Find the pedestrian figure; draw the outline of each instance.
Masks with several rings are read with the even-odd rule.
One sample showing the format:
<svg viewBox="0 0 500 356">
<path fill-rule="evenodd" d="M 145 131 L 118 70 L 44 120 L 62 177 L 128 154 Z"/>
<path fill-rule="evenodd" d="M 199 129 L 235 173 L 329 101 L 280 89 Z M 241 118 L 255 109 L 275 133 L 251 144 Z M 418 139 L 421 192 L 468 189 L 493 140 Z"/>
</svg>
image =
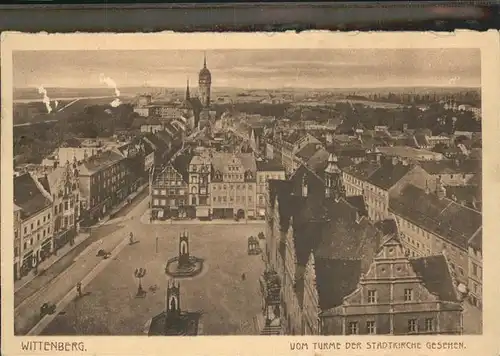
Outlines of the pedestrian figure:
<svg viewBox="0 0 500 356">
<path fill-rule="evenodd" d="M 129 243 L 132 244 L 133 244 L 134 240 L 133 239 L 133 234 L 134 233 L 130 232 Z"/>
<path fill-rule="evenodd" d="M 76 287 L 78 295 L 78 297 L 80 297 L 81 299 L 82 295 L 82 283 L 80 282 L 78 282 Z"/>
<path fill-rule="evenodd" d="M 242 281 L 245 281 L 246 280 L 246 276 L 244 272 L 241 276 Z"/>
</svg>

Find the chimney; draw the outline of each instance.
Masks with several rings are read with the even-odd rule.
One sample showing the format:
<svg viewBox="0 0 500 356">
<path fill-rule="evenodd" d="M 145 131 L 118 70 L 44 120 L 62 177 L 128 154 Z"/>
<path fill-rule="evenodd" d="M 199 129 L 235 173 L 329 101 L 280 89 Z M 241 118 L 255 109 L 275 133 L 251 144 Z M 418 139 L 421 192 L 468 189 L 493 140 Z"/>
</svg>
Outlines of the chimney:
<svg viewBox="0 0 500 356">
<path fill-rule="evenodd" d="M 474 209 L 478 210 L 477 207 L 477 201 L 475 196 L 473 196 L 472 199 L 472 205 Z"/>
<path fill-rule="evenodd" d="M 442 181 L 440 177 L 439 177 L 436 183 L 436 195 L 437 195 L 439 199 L 444 199 L 442 198 L 446 197 L 446 190 L 442 183 Z"/>
</svg>

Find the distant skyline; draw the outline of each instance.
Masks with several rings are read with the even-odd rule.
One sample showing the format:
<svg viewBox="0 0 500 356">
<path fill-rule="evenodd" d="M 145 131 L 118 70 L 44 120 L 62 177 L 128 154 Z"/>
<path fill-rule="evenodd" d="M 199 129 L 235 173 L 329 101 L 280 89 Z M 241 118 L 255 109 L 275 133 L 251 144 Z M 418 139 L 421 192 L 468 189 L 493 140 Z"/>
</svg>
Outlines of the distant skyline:
<svg viewBox="0 0 500 356">
<path fill-rule="evenodd" d="M 477 87 L 481 85 L 481 61 L 479 49 L 289 49 L 267 50 L 184 50 L 42 51 L 18 51 L 13 53 L 14 88 L 37 88 L 42 85 L 46 87 L 77 88 L 92 88 L 107 87 L 98 80 L 101 73 L 115 81 L 118 87 L 131 87 L 147 85 L 154 87 L 185 88 L 188 78 L 192 88 L 197 88 L 198 72 L 203 66 L 204 52 L 207 57 L 207 66 L 212 74 L 212 88 L 227 87 L 246 89 L 313 88 L 365 88 L 388 87 Z"/>
</svg>

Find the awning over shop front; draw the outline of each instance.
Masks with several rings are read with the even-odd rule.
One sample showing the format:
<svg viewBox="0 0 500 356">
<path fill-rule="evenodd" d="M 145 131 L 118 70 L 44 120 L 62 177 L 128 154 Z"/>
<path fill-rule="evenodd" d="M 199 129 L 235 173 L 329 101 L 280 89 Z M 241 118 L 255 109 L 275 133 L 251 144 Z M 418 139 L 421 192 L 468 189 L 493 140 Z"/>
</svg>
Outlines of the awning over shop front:
<svg viewBox="0 0 500 356">
<path fill-rule="evenodd" d="M 199 217 L 209 217 L 210 208 L 206 207 L 196 207 L 196 216 Z"/>
</svg>

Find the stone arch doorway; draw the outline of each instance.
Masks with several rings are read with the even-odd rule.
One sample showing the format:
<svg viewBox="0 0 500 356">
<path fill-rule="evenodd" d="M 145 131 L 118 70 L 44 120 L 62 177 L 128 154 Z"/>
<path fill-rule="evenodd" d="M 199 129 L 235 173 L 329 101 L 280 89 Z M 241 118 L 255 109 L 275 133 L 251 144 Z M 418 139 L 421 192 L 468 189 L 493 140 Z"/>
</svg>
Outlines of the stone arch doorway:
<svg viewBox="0 0 500 356">
<path fill-rule="evenodd" d="M 243 209 L 239 209 L 237 212 L 237 218 L 241 219 L 245 218 L 245 211 Z"/>
</svg>

